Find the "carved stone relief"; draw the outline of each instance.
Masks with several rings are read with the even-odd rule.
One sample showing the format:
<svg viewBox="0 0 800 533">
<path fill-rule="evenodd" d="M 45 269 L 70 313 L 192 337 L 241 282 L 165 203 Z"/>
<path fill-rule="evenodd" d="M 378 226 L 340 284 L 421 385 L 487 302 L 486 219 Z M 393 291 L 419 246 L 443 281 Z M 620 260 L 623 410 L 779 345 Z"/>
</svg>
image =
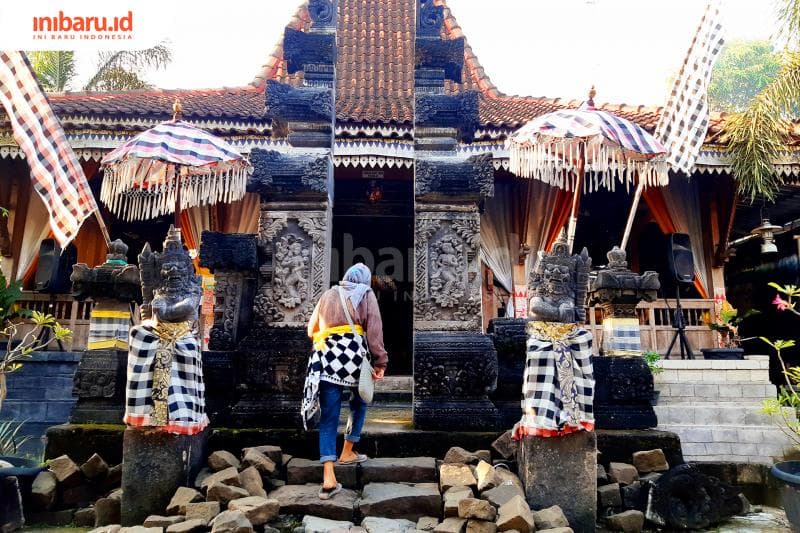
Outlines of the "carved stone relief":
<svg viewBox="0 0 800 533">
<path fill-rule="evenodd" d="M 234 348 L 237 337 L 237 332 L 239 320 L 239 312 L 242 296 L 242 290 L 244 282 L 244 273 L 229 271 L 217 271 L 215 275 L 215 290 L 214 323 L 210 333 L 210 348 L 215 350 L 230 349 Z"/>
<path fill-rule="evenodd" d="M 262 204 L 259 226 L 259 246 L 267 259 L 259 268 L 260 278 L 254 309 L 257 319 L 271 327 L 305 326 L 317 301 L 327 287 L 329 274 L 330 209 L 281 211 L 271 209 L 269 205 Z"/>
<path fill-rule="evenodd" d="M 424 211 L 416 212 L 415 242 L 415 330 L 455 330 L 480 331 L 481 300 L 480 295 L 479 254 L 480 233 L 479 228 L 479 215 L 477 210 L 463 211 Z"/>
</svg>

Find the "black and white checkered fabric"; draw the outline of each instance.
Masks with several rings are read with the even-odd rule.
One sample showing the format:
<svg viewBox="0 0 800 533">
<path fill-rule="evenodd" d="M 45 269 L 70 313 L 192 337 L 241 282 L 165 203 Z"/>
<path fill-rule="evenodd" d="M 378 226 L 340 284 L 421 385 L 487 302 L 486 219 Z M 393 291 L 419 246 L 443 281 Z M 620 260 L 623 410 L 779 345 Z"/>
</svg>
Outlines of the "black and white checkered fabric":
<svg viewBox="0 0 800 533">
<path fill-rule="evenodd" d="M 87 345 L 87 349 L 118 347 L 124 349 L 128 343 L 129 330 L 131 326 L 131 321 L 130 317 L 124 318 L 100 317 L 92 317 L 89 326 L 89 333 Z"/>
<path fill-rule="evenodd" d="M 529 430 L 529 434 L 557 432 L 573 429 L 588 429 L 594 425 L 593 406 L 594 382 L 591 359 L 593 338 L 591 332 L 578 328 L 563 341 L 555 342 L 529 336 L 527 344 L 527 358 L 523 381 L 523 398 L 522 402 L 523 414 L 520 424 Z"/>
<path fill-rule="evenodd" d="M 363 337 L 350 332 L 341 334 L 335 333 L 327 336 L 321 346 L 317 346 L 310 356 L 308 363 L 301 410 L 304 426 L 308 430 L 308 424 L 319 409 L 319 382 L 323 380 L 338 385 L 346 387 L 358 387 L 361 366 L 366 352 Z"/>
<path fill-rule="evenodd" d="M 721 21 L 720 0 L 709 0 L 707 7 L 680 71 L 676 78 L 670 95 L 658 122 L 655 132 L 656 136 L 668 150 L 667 159 L 673 169 L 691 174 L 708 129 L 709 117 L 707 94 L 713 67 L 724 44 L 723 29 Z"/>
<path fill-rule="evenodd" d="M 168 393 L 168 426 L 178 433 L 193 433 L 207 425 L 208 421 L 205 411 L 204 388 L 201 353 L 196 338 L 191 332 L 177 339 L 172 356 L 170 378 Z M 130 332 L 127 377 L 125 421 L 131 425 L 149 426 L 153 407 L 153 378 L 156 355 L 161 341 L 150 326 L 140 325 L 132 327 Z"/>
</svg>

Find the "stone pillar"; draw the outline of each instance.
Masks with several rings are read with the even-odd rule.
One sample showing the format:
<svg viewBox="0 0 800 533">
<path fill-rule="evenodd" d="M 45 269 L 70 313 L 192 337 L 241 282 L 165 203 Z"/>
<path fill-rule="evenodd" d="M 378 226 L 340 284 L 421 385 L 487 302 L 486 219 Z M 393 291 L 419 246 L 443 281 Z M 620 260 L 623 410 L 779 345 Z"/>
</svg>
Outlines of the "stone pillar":
<svg viewBox="0 0 800 533">
<path fill-rule="evenodd" d="M 331 0 L 314 0 L 308 7 L 311 24 L 307 32 L 286 27 L 284 37 L 284 56 L 289 74 L 303 72 L 303 86 L 297 87 L 268 80 L 266 90 L 266 117 L 272 120 L 276 131 L 286 131 L 289 149 L 281 152 L 257 149 L 250 152 L 254 170 L 247 188 L 261 195 L 261 207 L 257 240 L 259 255 L 258 280 L 253 309 L 253 327 L 240 343 L 240 360 L 237 367 L 240 396 L 233 410 L 233 424 L 239 426 L 297 426 L 301 425 L 300 408 L 307 362 L 311 347 L 306 328 L 313 309 L 330 282 L 331 208 L 333 197 L 333 125 L 335 120 L 336 2 Z"/>
<path fill-rule="evenodd" d="M 78 397 L 70 417 L 71 423 L 121 424 L 124 413 L 126 369 L 129 330 L 132 323 L 131 304 L 142 301 L 138 267 L 127 263 L 127 245 L 118 240 L 111 243 L 106 263 L 93 268 L 81 263 L 74 265 L 71 277 L 74 298 L 79 299 L 93 298 L 94 304 L 90 317 L 90 328 L 87 349 L 83 354 L 74 377 L 73 396 Z"/>
<path fill-rule="evenodd" d="M 205 463 L 208 428 L 199 434 L 189 436 L 172 434 L 156 429 L 129 428 L 124 431 L 123 442 L 122 484 L 123 498 L 121 504 L 121 520 L 123 526 L 141 525 L 148 516 L 163 514 L 166 507 L 177 488 L 183 486 L 192 486 L 199 471 Z"/>
<path fill-rule="evenodd" d="M 523 378 L 526 362 L 527 319 L 521 318 L 495 318 L 490 321 L 487 333 L 492 340 L 497 354 L 498 366 L 497 387 L 490 397 L 499 412 L 500 428 L 511 428 L 519 421 L 522 415 L 521 405 Z"/>
<path fill-rule="evenodd" d="M 636 308 L 640 301 L 655 301 L 660 284 L 657 273 L 648 271 L 641 275 L 630 271 L 627 267 L 625 251 L 615 247 L 607 255 L 609 261 L 606 269 L 599 271 L 590 286 L 589 301 L 591 305 L 600 305 L 603 311 L 603 336 L 601 352 L 602 356 L 592 358 L 596 383 L 594 408 L 596 427 L 603 429 L 643 429 L 656 427 L 657 419 L 651 403 L 654 393 L 653 376 L 642 357 L 639 321 Z"/>
<path fill-rule="evenodd" d="M 415 91 L 415 131 L 414 364 L 414 424 L 419 429 L 487 429 L 497 425 L 497 412 L 487 395 L 496 387 L 497 357 L 491 341 L 482 335 L 479 202 L 494 193 L 494 172 L 491 153 L 466 158 L 458 154 L 459 142 L 470 143 L 478 124 L 478 93 L 470 90 L 456 95 L 445 95 L 445 80 L 461 83 L 464 54 L 464 38 L 442 40 L 443 7 L 426 0 L 417 0 Z"/>
<path fill-rule="evenodd" d="M 200 266 L 208 268 L 214 275 L 214 321 L 210 334 L 209 349 L 203 353 L 204 378 L 206 385 L 206 409 L 212 424 L 228 425 L 230 411 L 236 399 L 235 365 L 237 358 L 237 348 L 245 330 L 249 331 L 252 323 L 253 305 L 258 274 L 257 236 L 253 234 L 229 234 L 205 231 L 201 235 Z"/>
<path fill-rule="evenodd" d="M 562 509 L 575 533 L 593 533 L 595 529 L 597 506 L 597 480 L 596 476 L 597 454 L 597 437 L 595 432 L 580 431 L 560 437 L 549 438 L 535 437 L 524 437 L 519 444 L 517 458 L 519 475 L 525 489 L 528 502 L 533 509 L 539 509 L 557 505 Z"/>
</svg>

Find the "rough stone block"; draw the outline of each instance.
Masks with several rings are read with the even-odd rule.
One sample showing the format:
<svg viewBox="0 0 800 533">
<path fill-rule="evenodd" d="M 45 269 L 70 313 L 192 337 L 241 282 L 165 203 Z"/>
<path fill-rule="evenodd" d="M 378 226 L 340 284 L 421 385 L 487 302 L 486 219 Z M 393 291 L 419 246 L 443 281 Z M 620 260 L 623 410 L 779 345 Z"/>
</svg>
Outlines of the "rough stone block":
<svg viewBox="0 0 800 533">
<path fill-rule="evenodd" d="M 427 516 L 428 517 L 423 517 L 418 520 L 416 525 L 416 529 L 420 531 L 433 531 L 440 522 L 437 517 Z"/>
<path fill-rule="evenodd" d="M 268 498 L 278 500 L 283 514 L 310 515 L 335 520 L 352 521 L 354 506 L 357 496 L 353 490 L 343 489 L 338 495 L 328 500 L 321 500 L 318 496 L 320 484 L 310 484 L 308 485 L 286 485 L 270 492 Z"/>
<path fill-rule="evenodd" d="M 598 463 L 597 468 L 597 481 L 598 485 L 603 485 L 608 483 L 608 476 L 606 470 L 604 466 Z"/>
<path fill-rule="evenodd" d="M 504 433 L 493 442 L 491 446 L 503 459 L 512 459 L 516 457 L 518 445 L 517 441 L 513 439 L 512 432 L 509 430 Z"/>
<path fill-rule="evenodd" d="M 518 457 L 519 473 L 530 505 L 535 508 L 543 508 L 559 504 L 576 533 L 594 533 L 597 504 L 597 481 L 596 477 L 597 451 L 597 435 L 593 432 L 583 431 L 555 438 L 527 437 L 521 441 Z"/>
<path fill-rule="evenodd" d="M 664 453 L 661 449 L 656 449 L 654 450 L 635 452 L 632 458 L 633 465 L 635 466 L 639 473 L 643 474 L 653 472 L 663 472 L 669 470 L 669 466 L 666 460 Z"/>
<path fill-rule="evenodd" d="M 307 515 L 303 517 L 302 521 L 304 529 L 304 533 L 330 533 L 334 531 L 350 531 L 354 525 L 351 521 L 332 520 L 314 516 Z"/>
<path fill-rule="evenodd" d="M 630 484 L 639 479 L 638 470 L 633 465 L 625 463 L 610 462 L 608 470 L 608 476 L 610 481 L 624 485 Z"/>
<path fill-rule="evenodd" d="M 163 512 L 178 487 L 190 487 L 205 461 L 205 449 L 209 429 L 195 435 L 175 435 L 155 429 L 128 428 L 123 433 L 123 452 L 125 460 L 122 464 L 122 502 L 121 517 L 123 526 L 140 525 L 147 516 Z"/>
<path fill-rule="evenodd" d="M 95 521 L 95 510 L 93 506 L 79 509 L 75 512 L 73 516 L 73 522 L 76 527 L 94 527 Z"/>
<path fill-rule="evenodd" d="M 120 500 L 113 498 L 100 498 L 95 503 L 95 527 L 97 527 L 120 523 L 121 515 L 121 504 Z"/>
<path fill-rule="evenodd" d="M 472 498 L 467 498 L 459 501 L 458 508 L 458 515 L 460 518 L 475 519 L 494 522 L 498 511 L 493 507 L 489 501 Z"/>
<path fill-rule="evenodd" d="M 362 483 L 366 484 L 376 482 L 398 482 L 419 483 L 436 482 L 436 460 L 431 457 L 414 457 L 410 458 L 381 458 L 375 459 L 371 458 L 361 465 L 361 473 Z"/>
<path fill-rule="evenodd" d="M 620 487 L 619 483 L 612 483 L 610 484 L 598 487 L 598 503 L 602 508 L 617 507 L 622 506 L 622 499 Z"/>
<path fill-rule="evenodd" d="M 439 484 L 442 492 L 454 486 L 458 486 L 477 487 L 477 481 L 470 467 L 465 464 L 459 463 L 445 463 L 440 466 L 439 477 Z"/>
<path fill-rule="evenodd" d="M 231 468 L 232 467 L 238 469 L 240 466 L 240 461 L 235 455 L 225 450 L 219 450 L 210 454 L 208 458 L 208 467 L 214 472 L 218 472 L 227 468 Z"/>
<path fill-rule="evenodd" d="M 445 463 L 477 464 L 480 459 L 477 453 L 468 451 L 460 447 L 451 447 L 446 454 L 443 461 Z"/>
<path fill-rule="evenodd" d="M 468 520 L 466 528 L 466 533 L 496 533 L 497 527 L 494 522 L 490 522 L 479 520 L 472 519 Z"/>
<path fill-rule="evenodd" d="M 364 487 L 358 506 L 361 516 L 379 516 L 389 518 L 402 518 L 415 521 L 422 517 L 438 514 L 442 506 L 442 498 L 435 483 L 410 484 L 396 483 L 370 483 Z"/>
<path fill-rule="evenodd" d="M 443 522 L 438 525 L 433 529 L 434 533 L 465 533 L 467 520 L 455 517 L 444 518 Z"/>
<path fill-rule="evenodd" d="M 292 458 L 286 466 L 287 472 L 287 483 L 290 485 L 301 485 L 309 483 L 313 483 L 320 484 L 323 480 L 323 467 L 321 463 L 307 459 L 299 458 Z M 340 465 L 336 464 L 334 468 L 337 481 L 347 488 L 358 488 L 357 471 L 356 465 Z"/>
<path fill-rule="evenodd" d="M 474 495 L 472 489 L 468 487 L 458 486 L 449 488 L 443 495 L 444 505 L 444 517 L 458 517 L 458 505 L 461 500 L 465 498 L 472 498 Z"/>
<path fill-rule="evenodd" d="M 268 499 L 263 497 L 253 496 L 242 498 L 241 499 L 233 500 L 228 503 L 228 510 L 242 511 L 253 526 L 260 526 L 272 520 L 277 517 L 280 510 L 280 505 L 278 501 L 274 499 Z"/>
<path fill-rule="evenodd" d="M 31 490 L 31 502 L 35 510 L 49 510 L 53 505 L 56 499 L 57 493 L 57 479 L 55 473 L 48 471 L 42 471 L 35 477 Z"/>
<path fill-rule="evenodd" d="M 531 512 L 537 529 L 540 530 L 549 529 L 559 527 L 568 527 L 569 523 L 567 518 L 559 505 L 554 505 L 547 508 Z"/>
<path fill-rule="evenodd" d="M 208 502 L 199 502 L 186 504 L 186 520 L 197 519 L 204 521 L 208 525 L 214 517 L 221 512 L 221 506 L 219 501 L 210 501 Z"/>
<path fill-rule="evenodd" d="M 245 489 L 252 496 L 257 496 L 266 497 L 266 492 L 263 485 L 263 480 L 260 474 L 256 468 L 251 466 L 239 473 L 239 480 L 241 487 Z"/>
<path fill-rule="evenodd" d="M 87 479 L 97 479 L 108 475 L 109 467 L 102 457 L 95 452 L 85 463 L 81 465 L 80 470 Z"/>
<path fill-rule="evenodd" d="M 208 501 L 218 501 L 223 507 L 228 505 L 233 500 L 249 497 L 248 491 L 243 488 L 218 482 L 209 487 L 206 496 Z"/>
<path fill-rule="evenodd" d="M 252 525 L 243 513 L 239 511 L 228 510 L 221 513 L 215 517 L 211 524 L 211 528 L 212 533 L 252 533 L 253 529 Z"/>
<path fill-rule="evenodd" d="M 188 519 L 166 526 L 166 533 L 194 533 L 206 530 L 208 523 L 199 519 Z"/>
<path fill-rule="evenodd" d="M 501 485 L 492 489 L 484 491 L 480 497 L 490 502 L 494 507 L 499 507 L 506 503 L 517 495 L 525 497 L 525 492 L 520 486 L 513 484 Z"/>
<path fill-rule="evenodd" d="M 166 507 L 166 512 L 171 515 L 186 515 L 186 504 L 204 501 L 203 495 L 198 491 L 189 487 L 178 487 L 171 499 Z"/>
<path fill-rule="evenodd" d="M 522 496 L 517 495 L 499 508 L 496 524 L 499 531 L 510 531 L 515 530 L 521 533 L 529 533 L 535 530 L 535 520 L 528 504 Z"/>
<path fill-rule="evenodd" d="M 76 485 L 81 482 L 81 472 L 78 466 L 66 455 L 62 455 L 62 456 L 49 460 L 48 465 L 51 472 L 53 472 L 59 484 L 64 487 L 68 487 Z"/>
<path fill-rule="evenodd" d="M 186 520 L 184 516 L 176 515 L 178 516 L 171 516 L 151 515 L 144 520 L 143 527 L 151 527 L 166 528 L 174 524 L 182 522 Z"/>
<path fill-rule="evenodd" d="M 265 476 L 269 476 L 273 474 L 277 467 L 276 463 L 270 459 L 264 454 L 254 448 L 250 448 L 245 454 L 242 461 L 243 466 L 253 466 Z"/>
<path fill-rule="evenodd" d="M 403 519 L 394 519 L 375 517 L 367 517 L 362 521 L 361 526 L 368 533 L 410 533 L 414 531 L 416 527 L 415 523 L 411 521 Z"/>
<path fill-rule="evenodd" d="M 238 470 L 234 467 L 230 467 L 215 473 L 210 473 L 201 479 L 200 484 L 201 489 L 206 490 L 212 485 L 218 482 L 224 484 L 238 486 L 240 485 L 239 474 Z M 198 478 L 200 478 L 200 474 L 198 474 Z"/>
<path fill-rule="evenodd" d="M 283 464 L 283 455 L 281 447 L 272 445 L 260 445 L 262 446 L 248 447 L 242 449 L 242 456 L 245 456 L 250 449 L 254 449 L 259 452 L 266 456 L 276 464 L 279 465 Z"/>
<path fill-rule="evenodd" d="M 84 484 L 79 485 L 62 490 L 60 501 L 61 507 L 73 508 L 80 507 L 86 507 L 97 498 L 97 495 L 91 486 Z"/>
<path fill-rule="evenodd" d="M 640 533 L 644 526 L 645 515 L 641 511 L 635 510 L 629 510 L 621 513 L 609 516 L 606 520 L 606 524 L 609 529 L 613 531 L 622 531 L 626 533 Z"/>
</svg>

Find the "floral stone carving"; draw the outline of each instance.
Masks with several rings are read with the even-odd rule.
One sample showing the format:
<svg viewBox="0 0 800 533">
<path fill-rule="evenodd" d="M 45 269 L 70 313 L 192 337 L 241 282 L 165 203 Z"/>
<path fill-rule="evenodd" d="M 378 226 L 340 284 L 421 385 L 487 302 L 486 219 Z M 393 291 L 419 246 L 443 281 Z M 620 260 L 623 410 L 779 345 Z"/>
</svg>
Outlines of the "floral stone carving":
<svg viewBox="0 0 800 533">
<path fill-rule="evenodd" d="M 479 260 L 480 224 L 478 210 L 460 211 L 418 211 L 416 217 L 415 240 L 415 330 L 480 330 L 480 289 Z"/>
<path fill-rule="evenodd" d="M 255 299 L 254 311 L 257 319 L 272 327 L 305 326 L 318 300 L 327 286 L 329 274 L 329 210 L 307 211 L 274 211 L 265 204 L 262 208 L 259 226 L 259 246 L 267 259 L 260 267 L 259 289 Z"/>
</svg>

